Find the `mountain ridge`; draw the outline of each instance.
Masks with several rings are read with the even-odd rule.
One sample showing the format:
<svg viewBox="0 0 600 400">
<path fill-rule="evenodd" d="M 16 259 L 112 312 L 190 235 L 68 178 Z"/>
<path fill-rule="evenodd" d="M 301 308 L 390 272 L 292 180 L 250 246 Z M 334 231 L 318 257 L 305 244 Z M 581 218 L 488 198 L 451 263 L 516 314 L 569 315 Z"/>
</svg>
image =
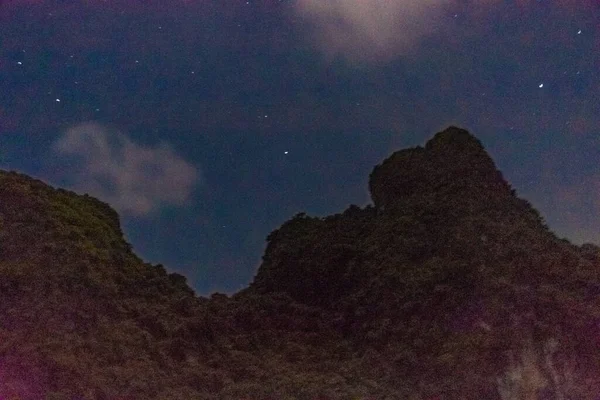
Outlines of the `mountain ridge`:
<svg viewBox="0 0 600 400">
<path fill-rule="evenodd" d="M 555 236 L 528 201 L 518 198 L 478 139 L 465 130 L 450 126 L 419 147 L 397 151 L 373 169 L 368 182 L 374 204 L 363 208 L 351 206 L 341 213 L 320 219 L 299 213 L 269 235 L 262 263 L 249 286 L 232 296 L 215 293 L 209 298 L 196 296 L 183 275 L 167 272 L 163 266 L 144 263 L 124 239 L 117 213 L 100 200 L 55 188 L 21 174 L 0 171 L 0 397 L 23 400 L 52 399 L 320 399 L 478 399 L 593 399 L 600 390 L 600 360 L 596 333 L 600 318 L 600 248 L 594 245 L 576 246 Z"/>
</svg>

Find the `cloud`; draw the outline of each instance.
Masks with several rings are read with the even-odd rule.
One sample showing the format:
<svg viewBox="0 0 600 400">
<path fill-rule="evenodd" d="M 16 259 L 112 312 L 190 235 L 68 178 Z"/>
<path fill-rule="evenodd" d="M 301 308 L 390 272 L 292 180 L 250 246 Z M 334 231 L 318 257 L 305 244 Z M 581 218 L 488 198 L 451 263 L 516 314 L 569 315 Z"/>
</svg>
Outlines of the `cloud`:
<svg viewBox="0 0 600 400">
<path fill-rule="evenodd" d="M 433 34 L 448 36 L 471 34 L 470 30 L 489 27 L 494 21 L 489 19 L 494 12 L 501 9 L 515 13 L 514 17 L 519 17 L 525 12 L 537 12 L 540 2 L 535 0 L 516 0 L 510 3 L 503 0 L 471 0 L 467 1 L 449 0 L 296 0 L 295 15 L 302 21 L 307 23 L 306 30 L 309 36 L 330 60 L 340 55 L 351 61 L 366 62 L 378 62 L 412 54 L 418 50 L 418 44 L 426 37 Z M 561 0 L 551 5 L 564 13 L 576 10 L 593 9 L 598 0 Z M 453 30 L 454 23 L 454 15 L 460 16 L 461 21 L 467 21 L 471 24 L 467 30 Z"/>
<path fill-rule="evenodd" d="M 85 123 L 70 128 L 53 143 L 53 151 L 60 155 L 69 156 L 77 163 L 72 176 L 74 189 L 91 194 L 109 203 L 120 212 L 133 215 L 146 215 L 165 205 L 184 205 L 190 200 L 192 191 L 199 178 L 200 173 L 197 168 L 180 157 L 165 142 L 153 147 L 137 144 L 122 133 L 110 130 L 96 123 Z"/>
<path fill-rule="evenodd" d="M 423 37 L 436 31 L 441 23 L 440 19 L 443 15 L 449 0 L 297 0 L 296 12 L 309 23 L 311 35 L 327 56 L 331 58 L 340 54 L 354 61 L 369 61 L 390 58 L 410 51 Z"/>
</svg>

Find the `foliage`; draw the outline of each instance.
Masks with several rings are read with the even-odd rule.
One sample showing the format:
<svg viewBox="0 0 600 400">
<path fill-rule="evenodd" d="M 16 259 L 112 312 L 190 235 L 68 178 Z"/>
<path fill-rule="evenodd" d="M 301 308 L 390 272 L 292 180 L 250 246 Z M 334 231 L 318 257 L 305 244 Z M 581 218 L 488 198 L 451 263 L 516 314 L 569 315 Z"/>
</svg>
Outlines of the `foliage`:
<svg viewBox="0 0 600 400">
<path fill-rule="evenodd" d="M 209 299 L 196 296 L 182 275 L 142 262 L 123 238 L 118 216 L 109 206 L 89 196 L 51 188 L 44 183 L 13 172 L 0 172 L 0 399 L 204 399 L 484 399 L 592 399 L 600 390 L 597 326 L 600 319 L 600 248 L 590 244 L 578 247 L 555 237 L 533 206 L 516 196 L 477 139 L 457 127 L 440 132 L 424 146 L 397 152 L 373 170 L 369 184 L 375 206 L 351 206 L 342 213 L 321 219 L 298 214 L 269 235 L 263 262 L 251 286 L 232 296 L 215 293 Z"/>
</svg>

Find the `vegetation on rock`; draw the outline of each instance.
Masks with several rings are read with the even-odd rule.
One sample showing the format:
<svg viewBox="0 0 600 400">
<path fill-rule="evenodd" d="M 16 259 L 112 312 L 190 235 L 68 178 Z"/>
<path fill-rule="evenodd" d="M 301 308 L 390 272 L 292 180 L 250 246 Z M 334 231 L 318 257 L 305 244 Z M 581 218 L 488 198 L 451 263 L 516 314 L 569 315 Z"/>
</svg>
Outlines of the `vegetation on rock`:
<svg viewBox="0 0 600 400">
<path fill-rule="evenodd" d="M 107 205 L 91 197 L 49 187 L 44 183 L 13 172 L 0 172 L 0 398 L 28 400 L 174 399 L 415 399 L 496 399 L 500 400 L 565 399 L 595 399 L 600 390 L 600 362 L 597 331 L 600 320 L 600 247 L 588 244 L 579 247 L 556 237 L 528 201 L 518 198 L 477 139 L 462 129 L 451 127 L 433 137 L 425 146 L 399 151 L 374 168 L 369 184 L 374 204 L 363 208 L 351 206 L 342 213 L 320 219 L 300 213 L 269 235 L 263 262 L 250 286 L 231 297 L 216 293 L 209 298 L 197 297 L 180 274 L 168 274 L 162 266 L 143 263 L 123 238 L 117 214 Z"/>
</svg>

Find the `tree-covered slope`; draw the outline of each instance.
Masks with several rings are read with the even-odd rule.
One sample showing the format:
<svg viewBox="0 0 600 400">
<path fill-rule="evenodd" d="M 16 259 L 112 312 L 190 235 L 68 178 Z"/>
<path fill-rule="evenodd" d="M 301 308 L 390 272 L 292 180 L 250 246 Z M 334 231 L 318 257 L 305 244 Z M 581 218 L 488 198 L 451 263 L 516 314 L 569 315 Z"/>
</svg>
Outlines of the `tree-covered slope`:
<svg viewBox="0 0 600 400">
<path fill-rule="evenodd" d="M 118 216 L 109 206 L 93 198 L 49 187 L 44 183 L 16 173 L 0 172 L 0 399 L 369 399 L 594 399 L 600 389 L 598 326 L 600 319 L 600 249 L 594 245 L 575 246 L 555 236 L 528 202 L 517 197 L 475 136 L 453 126 L 435 136 L 423 147 L 401 150 L 374 168 L 369 184 L 374 204 L 363 209 L 353 205 L 342 213 L 321 219 L 299 214 L 269 235 L 263 262 L 250 286 L 231 297 L 215 293 L 210 299 L 195 296 L 182 275 L 167 273 L 161 265 L 153 266 L 137 258 L 122 235 Z"/>
<path fill-rule="evenodd" d="M 322 307 L 336 315 L 334 322 L 356 348 L 376 348 L 395 361 L 402 375 L 425 392 L 444 393 L 449 398 L 500 398 L 499 388 L 507 389 L 515 399 L 544 393 L 551 398 L 584 398 L 600 392 L 597 335 L 600 307 L 600 253 L 597 247 L 589 245 L 578 248 L 550 232 L 537 211 L 526 201 L 517 197 L 478 140 L 466 131 L 452 127 L 435 135 L 425 146 L 401 150 L 373 169 L 369 184 L 374 205 L 363 209 L 351 205 L 344 213 L 321 219 L 299 214 L 269 236 L 263 263 L 249 290 L 259 293 L 285 292 L 299 302 Z M 540 378 L 522 377 L 524 381 L 509 389 L 500 384 L 525 362 Z M 578 376 L 571 385 L 567 376 Z"/>
<path fill-rule="evenodd" d="M 362 383 L 361 369 L 346 341 L 329 323 L 322 310 L 296 303 L 285 295 L 247 296 L 239 300 L 216 294 L 209 299 L 195 296 L 182 275 L 166 273 L 163 267 L 146 264 L 133 254 L 129 244 L 124 241 L 116 213 L 105 204 L 91 197 L 54 189 L 39 181 L 16 173 L 0 172 L 0 398 L 28 400 L 49 399 L 196 399 L 284 398 L 312 399 L 322 395 L 347 398 L 369 394 L 384 395 L 390 389 L 375 381 Z"/>
<path fill-rule="evenodd" d="M 0 219 L 1 223 L 0 264 L 0 393 L 18 395 L 23 398 L 38 398 L 51 392 L 77 394 L 114 397 L 112 392 L 102 393 L 109 381 L 116 392 L 128 388 L 150 386 L 162 381 L 159 376 L 133 377 L 139 369 L 158 369 L 161 363 L 158 353 L 163 350 L 152 330 L 154 324 L 177 323 L 176 307 L 192 307 L 197 301 L 181 276 L 175 274 L 167 275 L 162 267 L 152 267 L 137 258 L 123 239 L 117 214 L 105 204 L 91 197 L 53 189 L 41 182 L 15 173 L 0 173 Z"/>
</svg>

